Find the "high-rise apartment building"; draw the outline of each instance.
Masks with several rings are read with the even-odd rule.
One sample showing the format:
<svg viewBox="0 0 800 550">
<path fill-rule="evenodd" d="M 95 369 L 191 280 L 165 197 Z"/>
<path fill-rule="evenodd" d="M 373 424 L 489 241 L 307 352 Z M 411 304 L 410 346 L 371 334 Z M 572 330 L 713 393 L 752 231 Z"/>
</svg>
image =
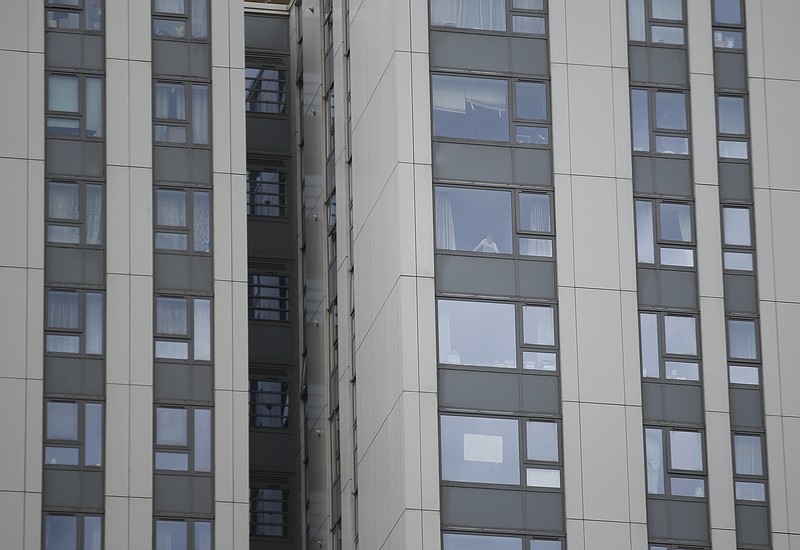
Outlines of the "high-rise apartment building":
<svg viewBox="0 0 800 550">
<path fill-rule="evenodd" d="M 800 123 L 800 56 L 792 44 L 800 3 L 783 0 L 0 0 L 0 485 L 0 548 L 11 550 L 762 550 L 800 550 L 800 376 L 795 359 L 800 323 L 800 191 L 796 128 Z"/>
</svg>

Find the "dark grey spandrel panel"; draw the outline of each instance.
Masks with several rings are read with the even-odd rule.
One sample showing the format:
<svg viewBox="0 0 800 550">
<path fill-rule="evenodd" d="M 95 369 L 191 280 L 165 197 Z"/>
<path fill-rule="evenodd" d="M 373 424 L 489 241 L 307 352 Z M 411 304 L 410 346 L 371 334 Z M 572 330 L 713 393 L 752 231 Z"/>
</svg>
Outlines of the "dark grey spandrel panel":
<svg viewBox="0 0 800 550">
<path fill-rule="evenodd" d="M 282 364 L 290 364 L 294 362 L 294 356 L 292 352 L 293 342 L 291 324 L 268 323 L 262 324 L 250 323 L 249 328 L 249 362 L 263 363 L 268 364 L 274 362 Z"/>
<path fill-rule="evenodd" d="M 542 76 L 547 76 L 549 73 L 549 60 L 547 48 L 547 41 L 544 39 L 513 37 L 510 40 L 511 54 L 511 72 L 529 75 Z"/>
<path fill-rule="evenodd" d="M 167 77 L 180 76 L 206 78 L 210 77 L 210 60 L 208 44 L 199 44 L 179 41 L 153 40 L 153 75 L 162 75 Z"/>
<path fill-rule="evenodd" d="M 669 307 L 697 309 L 698 305 L 697 277 L 695 271 L 680 271 L 663 269 L 658 271 L 660 299 L 660 305 Z"/>
<path fill-rule="evenodd" d="M 105 40 L 104 36 L 92 35 L 84 35 L 84 65 L 86 69 L 105 70 Z"/>
<path fill-rule="evenodd" d="M 629 63 L 630 81 L 634 83 L 640 82 L 644 83 L 649 82 L 650 78 L 649 69 L 648 47 L 644 46 L 629 46 Z"/>
<path fill-rule="evenodd" d="M 280 50 L 287 51 L 289 46 L 289 17 L 269 17 L 247 14 L 245 17 L 245 49 Z"/>
<path fill-rule="evenodd" d="M 206 149 L 192 149 L 184 147 L 169 147 L 156 145 L 153 149 L 153 177 L 155 181 L 164 182 L 193 183 L 210 185 L 212 180 L 211 171 L 211 152 Z"/>
<path fill-rule="evenodd" d="M 524 413 L 549 414 L 559 414 L 561 402 L 558 381 L 558 377 L 554 376 L 530 374 L 521 375 L 523 399 L 522 408 Z"/>
<path fill-rule="evenodd" d="M 531 298 L 555 299 L 556 295 L 555 274 L 555 263 L 550 261 L 522 260 L 516 262 L 518 273 L 518 295 Z"/>
<path fill-rule="evenodd" d="M 213 269 L 211 256 L 198 256 L 182 254 L 156 253 L 154 255 L 154 278 L 153 283 L 155 291 L 168 291 L 172 290 L 205 292 L 209 293 L 213 291 Z"/>
<path fill-rule="evenodd" d="M 525 492 L 525 506 L 526 510 L 525 519 L 525 528 L 527 529 L 558 534 L 565 532 L 564 516 L 563 497 L 562 493 L 548 492 L 530 492 Z"/>
<path fill-rule="evenodd" d="M 745 58 L 744 53 L 718 52 L 714 52 L 714 70 L 715 88 L 718 90 L 728 90 L 747 91 L 747 80 Z"/>
<path fill-rule="evenodd" d="M 46 139 L 46 169 L 48 174 L 63 175 L 83 175 L 83 147 L 81 141 L 54 139 Z"/>
<path fill-rule="evenodd" d="M 702 389 L 698 386 L 666 383 L 661 385 L 663 390 L 665 410 L 665 420 L 671 422 L 682 424 L 702 424 L 704 420 L 703 411 Z"/>
<path fill-rule="evenodd" d="M 516 275 L 515 260 L 507 258 L 495 258 L 460 256 L 454 256 L 437 254 L 435 267 L 436 271 L 436 282 L 438 290 L 446 292 L 487 295 L 503 295 L 507 296 L 516 294 Z"/>
<path fill-rule="evenodd" d="M 646 504 L 647 508 L 647 513 L 648 535 L 652 538 L 670 538 L 669 517 L 668 504 L 666 500 L 648 499 Z"/>
<path fill-rule="evenodd" d="M 464 33 L 431 31 L 430 36 L 430 66 L 436 68 L 443 68 L 499 72 L 503 73 L 510 71 L 509 54 L 509 37 Z"/>
<path fill-rule="evenodd" d="M 757 389 L 731 388 L 729 395 L 730 399 L 731 425 L 738 428 L 763 428 L 764 423 L 763 416 L 763 408 L 761 391 Z"/>
<path fill-rule="evenodd" d="M 83 176 L 103 177 L 105 173 L 105 150 L 103 142 L 83 142 Z"/>
<path fill-rule="evenodd" d="M 211 78 L 210 69 L 211 65 L 210 58 L 210 45 L 201 43 L 189 43 L 189 57 L 190 75 L 205 78 Z"/>
<path fill-rule="evenodd" d="M 103 487 L 104 471 L 88 471 L 66 470 L 43 468 L 43 507 L 69 510 L 102 511 L 104 506 L 104 491 Z"/>
<path fill-rule="evenodd" d="M 485 182 L 512 183 L 512 156 L 510 147 L 447 143 L 433 143 L 433 178 L 474 182 Z"/>
<path fill-rule="evenodd" d="M 183 514 L 208 516 L 212 515 L 214 510 L 213 501 L 213 477 L 180 475 L 156 474 L 153 477 L 153 511 L 155 515 Z"/>
<path fill-rule="evenodd" d="M 211 365 L 193 365 L 156 362 L 154 368 L 154 401 L 189 402 L 204 404 L 213 403 L 213 374 Z"/>
<path fill-rule="evenodd" d="M 689 159 L 674 159 L 633 155 L 633 175 L 634 189 L 635 193 L 651 194 L 655 193 L 673 196 L 679 196 L 692 197 L 692 189 L 691 165 Z"/>
<path fill-rule="evenodd" d="M 284 155 L 289 155 L 289 146 L 291 134 L 290 129 L 290 121 L 286 118 L 252 115 L 246 116 L 246 131 L 247 147 L 248 151 L 257 151 L 261 153 Z"/>
<path fill-rule="evenodd" d="M 443 407 L 458 409 L 470 409 L 486 411 L 494 411 L 515 412 L 520 410 L 519 387 L 518 375 L 514 373 L 469 371 L 448 369 L 439 369 L 439 404 Z"/>
<path fill-rule="evenodd" d="M 293 257 L 295 250 L 295 237 L 288 219 L 274 218 L 262 218 L 250 217 L 247 222 L 248 236 L 248 256 L 271 258 L 284 258 L 289 259 Z"/>
<path fill-rule="evenodd" d="M 252 537 L 249 542 L 249 550 L 296 550 L 295 546 L 295 542 L 276 540 L 258 540 Z"/>
<path fill-rule="evenodd" d="M 45 250 L 46 262 L 45 278 L 47 283 L 54 284 L 79 284 L 100 286 L 104 284 L 105 274 L 105 266 L 104 251 L 99 249 L 65 248 L 53 246 L 47 246 Z"/>
<path fill-rule="evenodd" d="M 512 154 L 514 161 L 514 175 L 515 183 L 539 187 L 552 188 L 552 172 L 550 150 L 544 149 L 522 148 L 516 148 L 512 150 Z"/>
<path fill-rule="evenodd" d="M 65 68 L 81 69 L 83 65 L 83 35 L 76 33 L 45 32 L 46 44 L 46 67 Z"/>
<path fill-rule="evenodd" d="M 255 429 L 250 429 L 249 446 L 250 470 L 275 471 L 291 473 L 296 471 L 297 463 L 295 459 L 296 449 L 293 439 L 293 434 L 289 431 L 259 431 Z"/>
<path fill-rule="evenodd" d="M 642 412 L 644 421 L 664 421 L 664 412 L 663 393 L 661 390 L 661 384 L 654 382 L 642 382 L 642 398 L 643 410 Z"/>
<path fill-rule="evenodd" d="M 100 359 L 57 357 L 45 357 L 44 364 L 44 394 L 50 396 L 62 396 L 67 395 L 75 397 L 103 398 L 105 393 L 105 368 L 104 361 Z"/>
<path fill-rule="evenodd" d="M 770 535 L 769 516 L 767 507 L 750 505 L 736 504 L 735 509 L 737 541 L 738 545 L 750 545 L 768 547 L 770 540 Z"/>
<path fill-rule="evenodd" d="M 666 84 L 680 86 L 688 86 L 688 76 L 687 51 L 683 49 L 651 47 L 649 56 L 650 82 L 657 84 Z"/>
<path fill-rule="evenodd" d="M 191 149 L 189 152 L 189 179 L 188 183 L 193 183 L 211 185 L 212 181 L 212 164 L 211 151 L 208 149 Z"/>
<path fill-rule="evenodd" d="M 708 517 L 707 504 L 703 502 L 669 501 L 671 533 L 671 538 L 705 544 L 710 543 L 710 537 L 708 523 Z"/>
<path fill-rule="evenodd" d="M 734 274 L 729 274 L 725 273 L 723 277 L 724 283 L 724 296 L 726 312 L 733 313 L 746 313 L 754 315 L 758 313 L 756 287 L 754 275 Z"/>
<path fill-rule="evenodd" d="M 637 269 L 637 292 L 639 305 L 646 306 L 654 306 L 659 304 L 659 281 L 658 270 L 654 269 L 640 268 Z"/>
<path fill-rule="evenodd" d="M 720 198 L 723 200 L 737 200 L 748 201 L 752 200 L 752 184 L 749 164 L 742 163 L 724 162 L 718 162 L 719 186 Z"/>
<path fill-rule="evenodd" d="M 509 490 L 457 487 L 442 487 L 442 523 L 444 527 L 473 527 L 478 525 L 485 528 L 518 529 L 523 523 L 523 498 L 524 492 L 516 490 Z M 563 513 L 559 508 L 558 513 Z"/>
</svg>

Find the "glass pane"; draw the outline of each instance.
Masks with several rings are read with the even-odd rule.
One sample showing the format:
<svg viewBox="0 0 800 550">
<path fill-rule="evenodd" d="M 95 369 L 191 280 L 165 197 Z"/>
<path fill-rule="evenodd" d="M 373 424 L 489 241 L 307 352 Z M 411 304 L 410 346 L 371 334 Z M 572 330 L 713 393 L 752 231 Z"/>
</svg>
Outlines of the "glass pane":
<svg viewBox="0 0 800 550">
<path fill-rule="evenodd" d="M 465 2 L 461 0 L 431 0 L 431 25 L 436 26 L 485 30 L 506 31 L 506 11 L 505 0 L 487 0 L 479 2 Z"/>
<path fill-rule="evenodd" d="M 78 184 L 57 182 L 50 182 L 48 185 L 48 217 L 55 219 L 72 220 L 76 221 L 80 219 L 80 188 Z"/>
<path fill-rule="evenodd" d="M 523 352 L 523 368 L 529 370 L 539 370 L 553 372 L 557 371 L 557 356 L 555 353 L 541 352 L 527 352 Z"/>
<path fill-rule="evenodd" d="M 766 500 L 765 489 L 765 484 L 761 483 L 747 482 L 736 481 L 735 484 L 735 497 L 737 500 L 756 501 L 762 502 Z"/>
<path fill-rule="evenodd" d="M 185 234 L 175 233 L 155 232 L 155 248 L 165 250 L 187 250 L 188 246 L 188 236 Z"/>
<path fill-rule="evenodd" d="M 747 159 L 749 155 L 748 150 L 748 143 L 744 141 L 719 140 L 718 145 L 718 153 L 721 158 L 742 159 L 742 160 Z"/>
<path fill-rule="evenodd" d="M 684 380 L 699 381 L 699 365 L 696 363 L 682 362 L 666 361 L 665 366 L 666 378 L 673 380 Z"/>
<path fill-rule="evenodd" d="M 519 9 L 544 10 L 544 0 L 513 0 L 513 8 Z"/>
<path fill-rule="evenodd" d="M 183 335 L 188 335 L 187 314 L 187 303 L 185 298 L 174 298 L 158 297 L 156 300 L 156 332 L 160 334 Z"/>
<path fill-rule="evenodd" d="M 89 245 L 103 245 L 104 235 L 103 190 L 102 185 L 91 184 L 87 184 L 85 188 L 86 190 L 86 243 Z"/>
<path fill-rule="evenodd" d="M 77 517 L 73 516 L 65 516 L 49 514 L 45 516 L 44 543 L 45 550 L 77 550 Z"/>
<path fill-rule="evenodd" d="M 47 241 L 51 243 L 80 244 L 80 227 L 76 226 L 63 226 L 51 225 L 47 224 Z"/>
<path fill-rule="evenodd" d="M 48 75 L 48 110 L 74 113 L 78 113 L 79 109 L 79 80 L 78 76 L 58 75 Z"/>
<path fill-rule="evenodd" d="M 89 466 L 98 467 L 102 466 L 103 438 L 103 405 L 96 403 L 87 403 L 85 406 L 85 442 L 84 465 Z"/>
<path fill-rule="evenodd" d="M 535 539 L 531 541 L 530 546 L 530 550 L 562 550 L 562 545 L 561 541 L 553 540 L 547 540 Z"/>
<path fill-rule="evenodd" d="M 79 451 L 77 448 L 59 447 L 45 447 L 45 464 L 52 465 L 64 465 L 79 466 Z"/>
<path fill-rule="evenodd" d="M 164 13 L 185 14 L 185 4 L 184 0 L 155 0 L 154 11 Z"/>
<path fill-rule="evenodd" d="M 651 26 L 652 43 L 683 45 L 685 41 L 684 34 L 684 29 L 680 27 L 660 26 Z"/>
<path fill-rule="evenodd" d="M 660 129 L 677 130 L 687 130 L 685 93 L 672 92 L 655 92 L 655 98 L 656 120 L 656 127 Z"/>
<path fill-rule="evenodd" d="M 103 28 L 103 0 L 86 0 L 86 31 L 102 32 Z"/>
<path fill-rule="evenodd" d="M 59 29 L 63 30 L 67 29 L 72 30 L 80 30 L 80 14 L 75 12 L 57 11 L 47 11 L 47 27 L 50 29 Z"/>
<path fill-rule="evenodd" d="M 194 299 L 194 360 L 208 361 L 211 360 L 211 302 L 207 299 Z"/>
<path fill-rule="evenodd" d="M 84 516 L 84 535 L 83 550 L 101 550 L 102 546 L 102 518 L 97 516 Z"/>
<path fill-rule="evenodd" d="M 558 425 L 554 422 L 526 421 L 527 439 L 527 460 L 558 462 L 559 458 L 558 433 Z"/>
<path fill-rule="evenodd" d="M 443 550 L 522 550 L 522 539 L 518 538 L 480 535 L 474 535 L 445 533 L 443 536 Z"/>
<path fill-rule="evenodd" d="M 651 264 L 655 263 L 654 248 L 653 207 L 651 201 L 640 201 L 635 201 L 636 221 L 637 254 L 639 263 L 646 263 Z"/>
<path fill-rule="evenodd" d="M 758 355 L 755 321 L 745 320 L 736 320 L 730 319 L 728 322 L 728 345 L 730 357 L 737 359 L 757 359 Z"/>
<path fill-rule="evenodd" d="M 629 40 L 642 42 L 646 40 L 645 23 L 646 19 L 645 6 L 644 0 L 629 0 L 628 3 Z"/>
<path fill-rule="evenodd" d="M 640 337 L 642 368 L 642 377 L 659 378 L 660 376 L 659 343 L 658 336 L 658 319 L 657 314 L 645 313 L 640 313 Z"/>
<path fill-rule="evenodd" d="M 103 354 L 104 318 L 103 294 L 99 293 L 86 293 L 85 297 L 86 301 L 86 317 L 85 350 L 87 354 Z"/>
<path fill-rule="evenodd" d="M 561 484 L 560 475 L 560 471 L 558 470 L 535 468 L 526 468 L 526 485 L 530 487 L 556 488 L 560 488 Z"/>
<path fill-rule="evenodd" d="M 47 304 L 48 320 L 47 325 L 50 328 L 77 329 L 80 327 L 80 312 L 79 295 L 77 292 L 65 291 L 47 291 Z"/>
<path fill-rule="evenodd" d="M 649 494 L 664 494 L 664 489 L 663 438 L 661 429 L 645 428 L 646 461 L 647 490 Z"/>
<path fill-rule="evenodd" d="M 688 242 L 692 242 L 692 224 L 691 207 L 687 204 L 659 203 L 661 239 L 671 241 Z"/>
<path fill-rule="evenodd" d="M 746 208 L 723 207 L 723 220 L 724 244 L 736 246 L 751 246 L 750 217 L 750 210 Z"/>
<path fill-rule="evenodd" d="M 208 0 L 192 0 L 191 4 L 192 14 L 192 38 L 197 39 L 208 39 Z"/>
<path fill-rule="evenodd" d="M 541 17 L 536 17 L 513 15 L 512 18 L 512 26 L 513 32 L 526 34 L 541 35 L 545 35 L 545 19 Z"/>
<path fill-rule="evenodd" d="M 688 155 L 689 153 L 689 149 L 688 138 L 684 137 L 660 136 L 656 136 L 655 140 L 656 148 L 656 153 Z"/>
<path fill-rule="evenodd" d="M 162 445 L 187 446 L 187 409 L 177 408 L 158 407 L 156 410 L 157 414 L 156 435 L 156 444 Z"/>
<path fill-rule="evenodd" d="M 518 421 L 514 419 L 505 419 L 442 415 L 441 420 L 441 441 L 442 479 L 450 481 L 460 481 L 480 483 L 519 484 L 519 446 Z"/>
<path fill-rule="evenodd" d="M 520 255 L 543 257 L 553 257 L 553 241 L 549 239 L 519 238 L 520 248 Z"/>
<path fill-rule="evenodd" d="M 513 304 L 444 300 L 438 300 L 439 360 L 442 364 L 469 365 L 506 368 L 516 368 L 515 308 Z"/>
<path fill-rule="evenodd" d="M 160 520 L 156 522 L 156 550 L 187 550 L 187 526 L 186 522 L 180 521 L 166 521 Z"/>
<path fill-rule="evenodd" d="M 729 368 L 729 379 L 731 384 L 758 385 L 759 383 L 759 373 L 757 367 L 748 366 L 730 365 Z"/>
<path fill-rule="evenodd" d="M 157 452 L 155 454 L 155 469 L 160 470 L 183 471 L 188 471 L 188 453 L 179 453 Z"/>
<path fill-rule="evenodd" d="M 50 0 L 49 3 L 52 4 L 57 5 L 76 6 L 80 6 L 80 0 Z"/>
<path fill-rule="evenodd" d="M 211 523 L 203 521 L 195 521 L 194 526 L 194 550 L 211 550 Z"/>
<path fill-rule="evenodd" d="M 721 24 L 730 24 L 737 25 L 742 23 L 742 17 L 740 0 L 714 0 L 714 22 Z"/>
<path fill-rule="evenodd" d="M 80 338 L 76 336 L 50 335 L 52 334 L 46 336 L 46 351 L 58 353 L 73 353 L 75 354 L 80 352 Z"/>
<path fill-rule="evenodd" d="M 185 88 L 185 84 L 171 83 L 156 83 L 154 100 L 155 118 L 174 120 L 186 120 Z"/>
<path fill-rule="evenodd" d="M 650 150 L 650 141 L 648 95 L 646 90 L 634 89 L 631 92 L 632 126 L 632 138 L 634 151 L 646 152 Z"/>
<path fill-rule="evenodd" d="M 694 255 L 693 250 L 689 249 L 669 248 L 664 247 L 660 249 L 660 262 L 664 265 L 668 265 L 686 267 L 694 267 Z"/>
<path fill-rule="evenodd" d="M 718 96 L 717 101 L 717 110 L 718 116 L 719 132 L 725 134 L 733 134 L 744 135 L 746 131 L 745 118 L 745 103 L 743 97 Z"/>
<path fill-rule="evenodd" d="M 48 402 L 46 406 L 47 412 L 46 438 L 50 440 L 55 440 L 78 441 L 78 403 Z"/>
<path fill-rule="evenodd" d="M 664 317 L 665 333 L 665 347 L 666 353 L 672 354 L 691 355 L 697 355 L 696 336 L 696 320 L 692 317 L 684 317 L 668 315 Z"/>
<path fill-rule="evenodd" d="M 682 20 L 682 0 L 652 0 L 652 13 L 654 19 L 671 20 Z"/>
<path fill-rule="evenodd" d="M 723 30 L 715 29 L 713 33 L 714 37 L 714 45 L 716 48 L 735 49 L 741 49 L 743 46 L 743 32 Z"/>
<path fill-rule="evenodd" d="M 194 203 L 193 228 L 193 245 L 195 251 L 204 252 L 210 252 L 211 245 L 210 240 L 210 193 L 195 191 L 193 195 Z"/>
<path fill-rule="evenodd" d="M 545 145 L 549 143 L 549 128 L 543 127 L 538 127 L 523 125 L 515 125 L 516 143 L 522 144 Z"/>
<path fill-rule="evenodd" d="M 524 343 L 538 345 L 555 345 L 554 320 L 554 310 L 552 307 L 538 306 L 524 306 L 523 311 L 523 321 Z"/>
<path fill-rule="evenodd" d="M 154 127 L 154 141 L 185 144 L 187 141 L 187 128 L 184 126 L 178 126 L 162 125 L 156 124 Z"/>
<path fill-rule="evenodd" d="M 541 194 L 519 194 L 519 222 L 520 230 L 548 233 L 552 231 L 550 201 L 549 195 Z"/>
<path fill-rule="evenodd" d="M 456 138 L 472 140 L 509 141 L 508 100 L 508 82 L 504 80 L 443 75 L 432 75 L 433 131 L 435 136 Z"/>
<path fill-rule="evenodd" d="M 670 481 L 670 488 L 672 496 L 681 496 L 702 498 L 705 497 L 705 485 L 704 480 L 695 478 L 688 478 L 672 477 Z"/>
<path fill-rule="evenodd" d="M 516 82 L 516 110 L 518 118 L 543 121 L 548 120 L 547 95 L 547 89 L 546 84 L 542 83 L 526 82 Z"/>
<path fill-rule="evenodd" d="M 727 269 L 732 270 L 753 271 L 753 256 L 749 253 L 743 253 L 723 252 L 724 268 Z"/>
<path fill-rule="evenodd" d="M 99 138 L 103 136 L 103 79 L 96 77 L 87 77 L 85 81 L 86 87 L 86 116 L 85 120 L 86 128 L 86 136 L 92 138 Z"/>
<path fill-rule="evenodd" d="M 153 32 L 155 37 L 167 37 L 184 38 L 186 35 L 186 22 L 182 21 L 158 19 L 153 19 Z"/>
<path fill-rule="evenodd" d="M 155 355 L 158 358 L 173 359 L 188 359 L 188 343 L 184 342 L 164 341 L 156 341 L 155 346 Z"/>
<path fill-rule="evenodd" d="M 437 187 L 435 192 L 436 204 L 436 242 L 439 249 L 489 253 L 512 253 L 511 193 L 504 191 L 442 187 Z"/>
<path fill-rule="evenodd" d="M 735 473 L 741 475 L 752 475 L 759 476 L 763 475 L 762 448 L 761 441 L 761 437 L 757 436 L 741 435 L 734 435 Z"/>
<path fill-rule="evenodd" d="M 193 144 L 209 144 L 209 89 L 207 85 L 192 85 L 192 120 Z"/>
<path fill-rule="evenodd" d="M 75 119 L 58 118 L 54 117 L 47 117 L 47 127 L 48 135 L 54 135 L 71 136 L 76 137 L 80 136 L 80 122 Z"/>
<path fill-rule="evenodd" d="M 677 431 L 670 431 L 670 448 L 671 468 L 679 470 L 703 471 L 702 438 L 700 432 Z"/>
<path fill-rule="evenodd" d="M 211 411 L 207 409 L 196 409 L 194 412 L 194 467 L 195 471 L 207 472 L 211 471 Z"/>
</svg>

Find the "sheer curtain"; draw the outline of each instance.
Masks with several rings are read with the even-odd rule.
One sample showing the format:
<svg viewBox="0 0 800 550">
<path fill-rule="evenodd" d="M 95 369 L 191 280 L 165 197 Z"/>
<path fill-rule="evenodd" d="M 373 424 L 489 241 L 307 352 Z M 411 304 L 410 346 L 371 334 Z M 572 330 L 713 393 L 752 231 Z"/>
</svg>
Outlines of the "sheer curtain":
<svg viewBox="0 0 800 550">
<path fill-rule="evenodd" d="M 744 359 L 757 359 L 757 350 L 755 324 L 753 321 L 746 321 L 728 320 L 728 339 L 730 354 L 731 358 Z"/>
<path fill-rule="evenodd" d="M 207 85 L 192 85 L 192 116 L 193 144 L 209 144 L 209 93 Z"/>
<path fill-rule="evenodd" d="M 654 19 L 669 20 L 682 20 L 682 0 L 652 0 L 652 14 Z"/>
<path fill-rule="evenodd" d="M 86 293 L 86 321 L 85 338 L 86 354 L 102 354 L 103 350 L 103 295 L 100 293 Z"/>
<path fill-rule="evenodd" d="M 763 471 L 761 445 L 761 438 L 757 436 L 738 436 L 734 436 L 735 462 L 736 474 L 749 475 L 763 475 Z"/>
<path fill-rule="evenodd" d="M 103 242 L 104 231 L 103 224 L 103 190 L 101 185 L 86 185 L 86 243 L 90 245 L 101 245 Z"/>
<path fill-rule="evenodd" d="M 543 195 L 522 195 L 521 200 L 520 209 L 522 210 L 520 218 L 523 222 L 523 229 L 526 230 L 540 232 L 551 232 L 551 227 L 550 210 L 548 197 Z M 526 251 L 521 251 L 522 254 L 533 256 L 550 256 L 552 252 L 550 241 L 541 239 L 526 239 Z M 527 218 L 527 224 L 524 222 Z"/>
<path fill-rule="evenodd" d="M 632 41 L 646 41 L 645 22 L 645 0 L 629 0 L 628 4 L 629 14 L 629 39 Z"/>
<path fill-rule="evenodd" d="M 71 329 L 78 329 L 80 326 L 79 319 L 80 311 L 79 296 L 77 292 L 55 291 L 48 291 L 48 327 L 52 328 Z"/>
<path fill-rule="evenodd" d="M 651 494 L 664 494 L 663 442 L 661 429 L 646 429 L 646 457 L 647 491 Z"/>
<path fill-rule="evenodd" d="M 210 252 L 210 193 L 195 191 L 193 195 L 194 207 L 193 217 L 194 247 L 194 251 L 206 252 Z"/>
<path fill-rule="evenodd" d="M 192 0 L 191 6 L 192 10 L 191 18 L 192 28 L 192 37 L 196 39 L 204 39 L 208 38 L 208 0 Z"/>
<path fill-rule="evenodd" d="M 439 363 L 459 364 L 460 361 L 450 357 L 452 350 L 451 335 L 450 302 L 442 300 L 438 300 L 438 326 L 439 332 L 438 336 L 439 344 Z"/>
<path fill-rule="evenodd" d="M 186 194 L 184 191 L 176 190 L 158 189 L 156 194 L 157 202 L 156 224 L 161 226 L 178 227 L 186 227 Z"/>
<path fill-rule="evenodd" d="M 438 188 L 435 193 L 436 201 L 436 244 L 437 248 L 447 250 L 456 250 L 456 239 L 452 207 L 450 199 L 446 191 Z"/>
<path fill-rule="evenodd" d="M 185 88 L 183 84 L 178 84 L 156 83 L 155 88 L 155 96 L 154 100 L 155 106 L 155 117 L 160 119 L 179 120 L 185 120 L 185 110 L 186 106 L 185 101 Z"/>
<path fill-rule="evenodd" d="M 635 201 L 636 219 L 637 254 L 639 263 L 654 263 L 654 236 L 652 203 L 648 201 Z"/>
<path fill-rule="evenodd" d="M 432 0 L 431 5 L 431 25 L 438 26 L 502 31 L 506 30 L 506 21 L 505 0 Z"/>
<path fill-rule="evenodd" d="M 50 182 L 48 186 L 48 215 L 50 218 L 66 220 L 80 220 L 79 188 L 78 184 L 55 182 Z"/>
<path fill-rule="evenodd" d="M 86 105 L 86 115 L 85 120 L 86 132 L 88 137 L 100 138 L 103 134 L 103 82 L 101 78 L 93 77 L 88 77 L 85 79 L 86 95 L 85 101 Z"/>
<path fill-rule="evenodd" d="M 194 360 L 211 360 L 211 304 L 209 299 L 194 299 Z"/>
<path fill-rule="evenodd" d="M 677 217 L 681 240 L 685 242 L 691 242 L 692 238 L 692 229 L 691 208 L 688 207 L 679 209 Z"/>
<path fill-rule="evenodd" d="M 160 334 L 164 334 L 184 336 L 188 335 L 187 312 L 187 306 L 186 299 L 182 298 L 157 298 L 156 332 Z"/>
</svg>

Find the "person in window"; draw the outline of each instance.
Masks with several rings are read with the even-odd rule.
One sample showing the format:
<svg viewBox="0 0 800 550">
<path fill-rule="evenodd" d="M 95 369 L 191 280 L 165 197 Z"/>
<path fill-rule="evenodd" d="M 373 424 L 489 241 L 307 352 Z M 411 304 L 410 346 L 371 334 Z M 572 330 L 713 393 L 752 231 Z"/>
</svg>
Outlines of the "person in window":
<svg viewBox="0 0 800 550">
<path fill-rule="evenodd" d="M 495 241 L 491 233 L 481 240 L 478 244 L 473 250 L 473 252 L 495 253 L 499 253 L 499 250 Z"/>
</svg>

